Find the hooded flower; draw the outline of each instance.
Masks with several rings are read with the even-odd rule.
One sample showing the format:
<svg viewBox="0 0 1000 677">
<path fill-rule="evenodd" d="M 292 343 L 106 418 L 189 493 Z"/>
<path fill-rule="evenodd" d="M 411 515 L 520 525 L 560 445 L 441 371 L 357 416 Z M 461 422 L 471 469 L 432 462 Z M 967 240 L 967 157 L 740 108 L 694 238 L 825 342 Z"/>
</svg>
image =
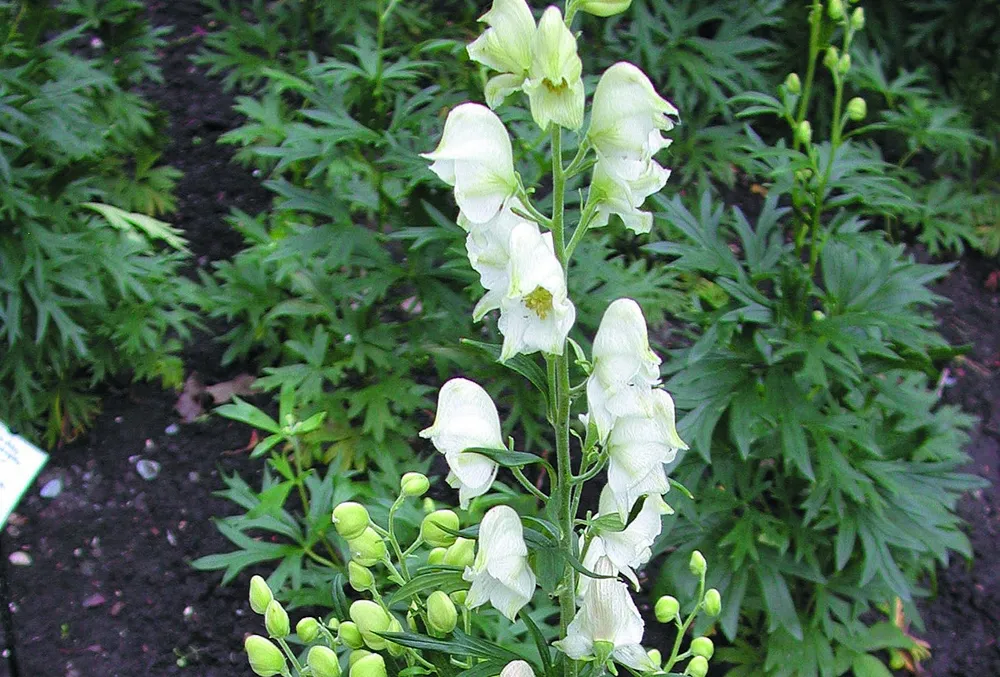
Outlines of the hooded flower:
<svg viewBox="0 0 1000 677">
<path fill-rule="evenodd" d="M 555 255 L 550 234 L 543 235 L 535 223 L 523 222 L 511 229 L 509 244 L 508 288 L 500 303 L 501 316 L 497 325 L 504 337 L 500 360 L 506 360 L 517 354 L 530 354 L 538 351 L 558 355 L 562 354 L 566 338 L 575 320 L 575 307 L 569 299 L 563 270 Z"/>
<path fill-rule="evenodd" d="M 595 167 L 590 188 L 590 197 L 598 204 L 594 218 L 588 223 L 591 228 L 603 227 L 607 224 L 612 214 L 619 216 L 627 228 L 638 234 L 650 233 L 653 223 L 652 213 L 640 209 L 647 197 L 657 193 L 665 186 L 671 172 L 651 160 L 647 166 L 647 171 L 638 178 L 631 181 L 618 178 L 609 172 L 605 163 L 598 162 Z"/>
<path fill-rule="evenodd" d="M 655 671 L 656 667 L 641 646 L 644 629 L 644 623 L 630 595 L 626 585 L 616 579 L 602 579 L 591 580 L 583 597 L 582 604 L 567 629 L 566 637 L 553 644 L 572 659 L 579 660 L 597 655 L 595 643 L 603 643 L 611 649 L 610 659 L 639 671 Z M 601 575 L 614 575 L 613 567 L 607 558 L 600 558 L 593 573 Z"/>
<path fill-rule="evenodd" d="M 441 141 L 435 151 L 421 155 L 432 161 L 430 169 L 449 185 L 454 186 L 455 198 L 461 211 L 471 223 L 484 223 L 495 217 L 518 187 L 513 165 L 512 147 L 508 133 L 499 118 L 486 107 L 473 103 L 465 103 L 454 108 L 447 117 Z"/>
<path fill-rule="evenodd" d="M 660 358 L 650 349 L 646 321 L 638 304 L 633 299 L 623 298 L 611 303 L 603 316 L 593 343 L 593 370 L 587 382 L 587 394 L 590 417 L 597 427 L 600 441 L 606 441 L 616 418 L 623 416 L 640 414 L 643 410 L 641 400 L 659 381 Z"/>
<path fill-rule="evenodd" d="M 489 510 L 484 516 L 480 526 L 478 542 L 479 547 L 473 566 L 465 569 L 463 579 L 472 583 L 466 601 L 468 608 L 476 608 L 489 601 L 494 608 L 513 621 L 517 613 L 532 597 L 536 583 L 536 579 L 527 562 L 527 547 L 524 541 L 522 525 L 516 512 L 508 506 L 500 505 Z"/>
<path fill-rule="evenodd" d="M 537 124 L 544 130 L 551 122 L 574 131 L 583 125 L 585 96 L 582 78 L 582 64 L 577 52 L 576 39 L 565 23 L 558 7 L 550 6 L 543 14 L 533 38 L 532 60 L 524 90 L 528 94 L 532 116 Z"/>
<path fill-rule="evenodd" d="M 509 662 L 502 670 L 499 677 L 535 677 L 534 671 L 528 662 L 521 660 Z"/>
<path fill-rule="evenodd" d="M 673 399 L 663 389 L 653 389 L 647 394 L 639 399 L 640 413 L 616 419 L 606 442 L 607 451 L 609 455 L 608 488 L 612 493 L 620 517 L 624 519 L 636 501 L 643 495 L 652 494 L 662 495 L 670 491 L 664 465 L 673 461 L 678 450 L 688 448 L 676 431 Z"/>
<path fill-rule="evenodd" d="M 433 425 L 419 433 L 421 437 L 430 439 L 438 451 L 444 454 L 450 470 L 446 480 L 450 487 L 458 488 L 461 508 L 466 508 L 470 500 L 487 492 L 497 474 L 498 466 L 494 461 L 482 455 L 463 451 L 473 447 L 504 449 L 498 413 L 495 405 L 484 389 L 474 382 L 459 377 L 446 382 L 439 392 L 437 413 Z"/>
<path fill-rule="evenodd" d="M 460 213 L 457 224 L 467 231 L 466 248 L 470 263 L 480 276 L 480 281 L 486 292 L 473 311 L 474 321 L 480 321 L 487 312 L 500 308 L 502 298 L 509 288 L 510 236 L 514 228 L 526 220 L 513 212 L 514 207 L 525 211 L 522 203 L 516 198 L 510 198 L 493 219 L 481 224 L 476 224 L 471 222 Z"/>
<path fill-rule="evenodd" d="M 491 10 L 479 19 L 490 27 L 466 48 L 471 59 L 501 73 L 488 81 L 485 92 L 488 105 L 493 108 L 500 104 L 506 96 L 522 88 L 532 61 L 532 42 L 535 32 L 535 22 L 530 9 L 524 0 L 494 0 Z"/>
</svg>

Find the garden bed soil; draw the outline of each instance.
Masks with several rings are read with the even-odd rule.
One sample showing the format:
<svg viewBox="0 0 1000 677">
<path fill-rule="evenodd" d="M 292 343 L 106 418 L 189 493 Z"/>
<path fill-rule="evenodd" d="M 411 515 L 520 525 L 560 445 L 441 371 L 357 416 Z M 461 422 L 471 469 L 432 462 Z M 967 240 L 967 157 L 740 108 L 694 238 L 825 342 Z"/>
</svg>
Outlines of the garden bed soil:
<svg viewBox="0 0 1000 677">
<path fill-rule="evenodd" d="M 244 635 L 262 626 L 245 601 L 249 572 L 222 588 L 219 573 L 196 572 L 188 564 L 198 556 L 232 549 L 210 520 L 232 513 L 232 504 L 210 494 L 222 488 L 220 473 L 240 472 L 249 479 L 261 466 L 247 458 L 248 428 L 216 417 L 183 425 L 173 409 L 177 394 L 149 385 L 108 389 L 102 414 L 88 435 L 56 452 L 3 534 L 4 560 L 13 549 L 30 555 L 30 566 L 8 566 L 18 658 L 24 677 L 125 677 L 196 674 L 202 677 L 232 677 L 250 674 L 241 648 Z M 963 501 L 960 512 L 968 521 L 976 558 L 971 566 L 957 557 L 937 577 L 938 596 L 921 604 L 927 629 L 913 632 L 931 642 L 933 658 L 924 663 L 925 675 L 958 677 L 1000 675 L 1000 517 L 997 487 L 1000 477 L 1000 297 L 982 286 L 991 271 L 986 261 L 967 256 L 938 290 L 952 302 L 939 310 L 942 329 L 954 343 L 972 343 L 972 352 L 949 368 L 954 381 L 945 391 L 946 397 L 980 418 L 969 447 L 971 469 L 993 483 Z M 232 164 L 230 151 L 214 143 L 220 134 L 238 124 L 230 96 L 191 64 L 188 57 L 198 49 L 204 15 L 197 0 L 149 4 L 155 24 L 176 26 L 163 59 L 165 86 L 147 91 L 169 115 L 172 143 L 163 159 L 186 172 L 178 191 L 180 209 L 173 221 L 186 232 L 200 267 L 239 251 L 240 239 L 222 220 L 231 205 L 254 214 L 267 206 L 268 196 L 248 172 Z M 240 369 L 221 370 L 218 347 L 204 335 L 186 352 L 187 364 L 211 382 L 235 375 Z M 147 481 L 135 469 L 139 457 L 160 463 L 160 474 Z M 54 499 L 41 498 L 38 488 L 57 477 L 64 485 Z M 0 677 L 10 674 L 0 659 Z"/>
</svg>

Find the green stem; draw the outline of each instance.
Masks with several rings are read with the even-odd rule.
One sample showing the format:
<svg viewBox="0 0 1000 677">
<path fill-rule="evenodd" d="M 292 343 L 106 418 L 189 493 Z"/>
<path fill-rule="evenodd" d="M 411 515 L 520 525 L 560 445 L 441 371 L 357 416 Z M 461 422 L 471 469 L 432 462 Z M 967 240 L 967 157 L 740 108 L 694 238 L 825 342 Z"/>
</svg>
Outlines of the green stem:
<svg viewBox="0 0 1000 677">
<path fill-rule="evenodd" d="M 332 561 L 318 554 L 310 547 L 303 546 L 303 551 L 305 554 L 318 563 L 324 566 L 334 569 L 340 568 Z"/>
<path fill-rule="evenodd" d="M 293 456 L 296 472 L 295 484 L 297 488 L 303 508 L 304 516 L 308 519 L 310 512 L 310 508 L 307 494 L 305 490 L 303 478 L 303 468 L 301 460 L 302 444 L 299 437 L 294 435 L 290 438 L 293 449 Z"/>
<path fill-rule="evenodd" d="M 548 496 L 534 485 L 524 474 L 520 467 L 512 467 L 511 470 L 514 475 L 526 490 L 540 500 L 544 504 L 551 498 Z"/>
<path fill-rule="evenodd" d="M 698 597 L 698 603 L 684 622 L 679 628 L 670 657 L 663 669 L 665 672 L 669 673 L 673 667 L 683 657 L 679 653 L 681 644 L 684 637 L 702 607 L 705 591 L 705 574 L 703 573 L 700 577 Z"/>
<path fill-rule="evenodd" d="M 275 639 L 293 666 L 297 673 L 301 673 L 302 667 L 295 655 L 291 650 L 285 639 L 276 637 Z"/>
<path fill-rule="evenodd" d="M 597 209 L 596 203 L 588 201 L 585 205 L 579 222 L 566 248 L 566 258 L 568 262 L 571 259 L 577 245 L 581 242 L 583 237 L 589 228 L 589 225 Z"/>
<path fill-rule="evenodd" d="M 814 0 L 810 12 L 810 17 L 815 19 L 810 22 L 809 62 L 807 69 L 806 80 L 804 84 L 796 118 L 796 126 L 805 120 L 807 113 L 816 71 L 820 45 L 819 46 L 820 31 L 822 24 L 823 6 L 820 0 Z M 800 144 L 797 140 L 793 143 L 795 150 L 799 148 Z"/>
<path fill-rule="evenodd" d="M 388 519 L 388 534 L 390 543 L 399 562 L 402 573 L 407 581 L 410 577 L 405 556 L 395 535 L 394 528 L 394 522 L 395 514 L 399 507 L 406 498 L 401 494 L 396 500 L 390 508 Z"/>
</svg>

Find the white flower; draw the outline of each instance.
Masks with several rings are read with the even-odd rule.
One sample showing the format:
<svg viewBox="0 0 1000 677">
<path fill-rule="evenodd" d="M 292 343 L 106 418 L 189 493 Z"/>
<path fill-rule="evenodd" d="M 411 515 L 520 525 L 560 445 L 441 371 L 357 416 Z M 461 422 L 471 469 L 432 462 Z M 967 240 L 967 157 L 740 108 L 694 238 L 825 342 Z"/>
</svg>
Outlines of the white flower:
<svg viewBox="0 0 1000 677">
<path fill-rule="evenodd" d="M 604 313 L 594 340 L 592 354 L 593 370 L 587 382 L 589 417 L 596 425 L 601 442 L 605 442 L 617 417 L 640 414 L 643 410 L 641 400 L 659 381 L 660 358 L 650 349 L 646 322 L 641 309 L 633 299 L 624 298 L 613 301 Z"/>
<path fill-rule="evenodd" d="M 585 96 L 582 78 L 582 64 L 577 52 L 576 39 L 565 23 L 559 9 L 553 5 L 545 10 L 533 38 L 532 59 L 528 77 L 523 87 L 529 98 L 531 112 L 534 120 L 544 131 L 550 122 L 575 131 L 583 125 Z"/>
<path fill-rule="evenodd" d="M 647 563 L 651 556 L 651 547 L 662 530 L 662 515 L 674 513 L 660 495 L 652 494 L 645 497 L 643 505 L 635 519 L 621 531 L 600 531 L 592 540 L 583 561 L 584 567 L 592 571 L 601 557 L 606 557 L 616 574 L 623 574 L 631 581 L 636 590 L 640 589 L 635 570 Z M 601 492 L 599 503 L 599 516 L 618 514 L 615 498 L 607 484 Z M 584 595 L 591 579 L 585 576 L 579 576 L 578 595 Z"/>
<path fill-rule="evenodd" d="M 651 195 L 658 193 L 666 184 L 671 172 L 653 161 L 648 162 L 647 171 L 634 180 L 620 179 L 609 172 L 605 163 L 599 161 L 595 166 L 591 184 L 589 198 L 597 203 L 597 211 L 587 227 L 596 228 L 606 226 L 612 214 L 618 215 L 626 227 L 637 234 L 649 233 L 653 224 L 653 217 L 651 213 L 640 209 L 646 199 Z"/>
<path fill-rule="evenodd" d="M 501 73 L 488 81 L 485 92 L 488 105 L 494 109 L 508 95 L 522 87 L 532 62 L 532 43 L 535 32 L 535 22 L 530 9 L 524 0 L 494 0 L 492 8 L 478 20 L 485 23 L 490 27 L 466 48 L 471 59 Z"/>
<path fill-rule="evenodd" d="M 562 354 L 566 338 L 575 320 L 575 307 L 569 299 L 564 272 L 554 252 L 550 233 L 542 234 L 535 223 L 524 222 L 515 226 L 510 233 L 509 248 L 510 257 L 508 276 L 509 287 L 500 302 L 501 316 L 497 325 L 504 337 L 500 360 L 506 360 L 517 354 L 530 354 L 538 351 L 558 355 Z"/>
<path fill-rule="evenodd" d="M 466 103 L 455 107 L 447 116 L 441 141 L 434 151 L 421 155 L 434 163 L 429 167 L 448 185 L 454 186 L 455 198 L 462 213 L 472 223 L 484 223 L 495 217 L 509 197 L 516 193 L 517 179 L 514 171 L 511 141 L 503 124 L 495 114 L 483 105 Z"/>
<path fill-rule="evenodd" d="M 635 501 L 643 495 L 652 494 L 662 495 L 670 491 L 664 465 L 673 461 L 678 450 L 688 448 L 676 431 L 673 400 L 665 390 L 653 389 L 639 400 L 640 414 L 616 418 L 605 446 L 609 455 L 608 486 L 613 495 L 620 517 L 625 518 Z"/>
<path fill-rule="evenodd" d="M 489 601 L 493 607 L 513 621 L 517 613 L 532 597 L 537 581 L 527 562 L 527 547 L 523 538 L 523 530 L 517 513 L 511 507 L 499 505 L 486 512 L 480 525 L 477 554 L 473 566 L 466 568 L 462 578 L 472 583 L 466 601 L 468 608 L 475 608 Z"/>
<path fill-rule="evenodd" d="M 595 643 L 600 642 L 606 643 L 612 647 L 611 658 L 620 663 L 640 671 L 655 671 L 656 667 L 641 646 L 644 629 L 644 623 L 629 593 L 627 586 L 616 579 L 593 579 L 588 586 L 580 608 L 568 627 L 566 638 L 553 644 L 572 659 L 578 660 L 595 655 Z M 613 567 L 607 558 L 601 558 L 593 572 L 600 575 L 613 575 Z"/>
<path fill-rule="evenodd" d="M 499 465 L 487 457 L 474 453 L 465 453 L 465 449 L 477 447 L 482 448 L 504 449 L 499 418 L 495 404 L 483 388 L 471 381 L 457 377 L 445 383 L 439 392 L 437 412 L 433 425 L 420 432 L 421 437 L 430 439 L 438 451 L 444 455 L 450 471 L 446 479 L 449 486 L 459 489 L 460 506 L 466 509 L 470 500 L 487 492 L 496 476 Z"/>
<path fill-rule="evenodd" d="M 469 221 L 463 214 L 459 214 L 458 225 L 467 230 L 466 249 L 471 265 L 480 275 L 480 281 L 486 292 L 473 311 L 474 321 L 480 321 L 487 312 L 500 308 L 502 298 L 509 288 L 510 254 L 510 235 L 514 228 L 526 220 L 513 212 L 513 207 L 524 211 L 524 205 L 516 197 L 508 200 L 495 217 L 482 224 L 476 224 Z"/>
<path fill-rule="evenodd" d="M 509 663 L 502 669 L 499 677 L 536 677 L 529 663 L 522 660 L 517 660 Z"/>
</svg>

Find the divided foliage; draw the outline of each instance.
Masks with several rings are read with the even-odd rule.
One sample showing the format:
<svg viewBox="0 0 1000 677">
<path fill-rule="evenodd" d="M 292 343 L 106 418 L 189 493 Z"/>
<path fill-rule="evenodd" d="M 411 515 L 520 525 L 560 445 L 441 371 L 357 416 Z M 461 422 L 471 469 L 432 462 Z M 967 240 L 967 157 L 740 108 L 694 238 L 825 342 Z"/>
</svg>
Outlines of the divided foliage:
<svg viewBox="0 0 1000 677">
<path fill-rule="evenodd" d="M 0 2 L 0 341 L 4 345 L 0 369 L 0 419 L 36 440 L 43 433 L 48 446 L 76 435 L 99 407 L 93 386 L 111 375 L 130 371 L 138 378 L 161 378 L 168 386 L 181 382 L 183 369 L 176 354 L 194 316 L 188 308 L 193 286 L 178 275 L 185 257 L 184 242 L 172 227 L 152 217 L 173 209 L 174 169 L 155 165 L 161 148 L 154 110 L 141 96 L 129 90 L 130 85 L 158 76 L 153 51 L 162 44 L 162 30 L 152 30 L 145 21 L 142 2 L 65 0 L 57 3 Z"/>
</svg>

